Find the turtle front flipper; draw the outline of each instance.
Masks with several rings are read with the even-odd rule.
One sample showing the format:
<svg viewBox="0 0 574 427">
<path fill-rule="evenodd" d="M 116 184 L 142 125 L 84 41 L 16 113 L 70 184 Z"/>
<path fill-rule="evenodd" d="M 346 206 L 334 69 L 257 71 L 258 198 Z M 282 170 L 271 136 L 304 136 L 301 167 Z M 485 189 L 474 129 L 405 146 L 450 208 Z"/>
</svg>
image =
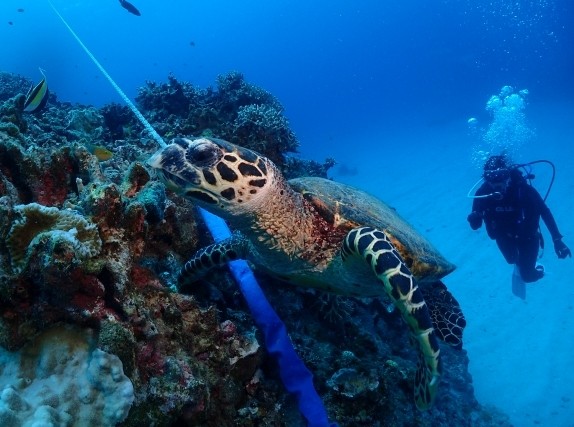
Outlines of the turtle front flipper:
<svg viewBox="0 0 574 427">
<path fill-rule="evenodd" d="M 362 227 L 351 230 L 344 240 L 341 254 L 343 261 L 354 256 L 365 260 L 371 267 L 377 277 L 382 283 L 386 292 L 400 312 L 408 325 L 419 350 L 419 361 L 416 374 L 414 391 L 416 406 L 422 410 L 427 409 L 431 406 L 437 391 L 439 380 L 441 374 L 440 351 L 437 338 L 433 328 L 429 310 L 411 272 L 402 258 L 385 233 L 379 230 L 369 227 Z"/>
<path fill-rule="evenodd" d="M 249 243 L 241 234 L 235 233 L 230 238 L 208 246 L 201 249 L 189 260 L 185 264 L 181 270 L 178 277 L 178 290 L 180 290 L 185 286 L 198 280 L 206 274 L 213 268 L 223 266 L 229 262 L 240 259 L 246 259 L 249 251 Z"/>
</svg>

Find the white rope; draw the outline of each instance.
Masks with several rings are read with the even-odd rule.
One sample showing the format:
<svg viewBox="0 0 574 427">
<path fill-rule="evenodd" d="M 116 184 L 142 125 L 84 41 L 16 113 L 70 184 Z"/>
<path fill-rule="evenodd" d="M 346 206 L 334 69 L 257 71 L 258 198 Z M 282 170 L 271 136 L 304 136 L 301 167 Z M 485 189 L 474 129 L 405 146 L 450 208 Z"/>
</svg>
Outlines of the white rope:
<svg viewBox="0 0 574 427">
<path fill-rule="evenodd" d="M 50 0 L 47 0 L 51 7 L 86 53 L 107 79 L 142 124 L 157 143 L 162 147 L 166 147 L 167 145 L 161 137 L 122 90 L 107 72 L 72 29 Z"/>
</svg>

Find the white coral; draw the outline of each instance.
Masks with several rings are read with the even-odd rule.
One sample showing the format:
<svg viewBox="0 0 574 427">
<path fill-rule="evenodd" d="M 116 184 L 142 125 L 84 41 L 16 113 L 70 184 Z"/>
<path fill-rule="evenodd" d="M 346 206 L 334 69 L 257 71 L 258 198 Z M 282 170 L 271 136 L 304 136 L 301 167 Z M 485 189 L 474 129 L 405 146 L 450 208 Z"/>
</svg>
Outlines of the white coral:
<svg viewBox="0 0 574 427">
<path fill-rule="evenodd" d="M 44 425 L 100 427 L 114 426 L 126 418 L 134 399 L 134 391 L 131 381 L 124 375 L 122 364 L 118 357 L 92 347 L 88 332 L 61 326 L 51 329 L 19 352 L 11 354 L 0 347 L 0 425 L 5 426 L 23 427 Z"/>
</svg>

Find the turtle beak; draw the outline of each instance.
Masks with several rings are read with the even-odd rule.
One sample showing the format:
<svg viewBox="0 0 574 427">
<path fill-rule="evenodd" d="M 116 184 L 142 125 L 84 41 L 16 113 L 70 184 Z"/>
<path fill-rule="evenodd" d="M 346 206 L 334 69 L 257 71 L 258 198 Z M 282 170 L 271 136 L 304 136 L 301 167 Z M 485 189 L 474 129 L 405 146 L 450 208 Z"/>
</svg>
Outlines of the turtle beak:
<svg viewBox="0 0 574 427">
<path fill-rule="evenodd" d="M 148 165 L 155 169 L 159 169 L 163 166 L 161 166 L 161 161 L 162 155 L 164 148 L 162 148 L 152 155 L 146 162 Z"/>
<path fill-rule="evenodd" d="M 153 168 L 158 176 L 164 183 L 167 187 L 176 192 L 181 193 L 186 191 L 190 188 L 199 186 L 201 182 L 198 171 L 194 168 L 190 167 L 185 161 L 185 156 L 182 147 L 176 144 L 171 144 L 159 150 L 147 160 L 147 164 Z"/>
</svg>

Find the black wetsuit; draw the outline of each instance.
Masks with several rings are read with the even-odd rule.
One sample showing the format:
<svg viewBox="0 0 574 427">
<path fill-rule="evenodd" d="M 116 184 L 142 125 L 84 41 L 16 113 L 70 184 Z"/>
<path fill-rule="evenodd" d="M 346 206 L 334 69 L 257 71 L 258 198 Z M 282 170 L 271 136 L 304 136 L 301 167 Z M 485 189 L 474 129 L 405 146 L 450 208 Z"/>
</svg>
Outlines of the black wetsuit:
<svg viewBox="0 0 574 427">
<path fill-rule="evenodd" d="M 483 219 L 489 238 L 496 240 L 498 247 L 509 264 L 516 264 L 524 281 L 532 282 L 537 280 L 543 276 L 543 272 L 536 269 L 536 261 L 541 240 L 539 221 L 541 217 L 554 240 L 562 237 L 552 214 L 539 193 L 520 175 L 516 170 L 505 191 L 498 193 L 486 182 L 482 184 L 476 192 L 476 196 L 491 195 L 484 198 L 474 198 L 472 212 L 468 219 L 472 228 L 476 229 L 480 228 Z"/>
</svg>

